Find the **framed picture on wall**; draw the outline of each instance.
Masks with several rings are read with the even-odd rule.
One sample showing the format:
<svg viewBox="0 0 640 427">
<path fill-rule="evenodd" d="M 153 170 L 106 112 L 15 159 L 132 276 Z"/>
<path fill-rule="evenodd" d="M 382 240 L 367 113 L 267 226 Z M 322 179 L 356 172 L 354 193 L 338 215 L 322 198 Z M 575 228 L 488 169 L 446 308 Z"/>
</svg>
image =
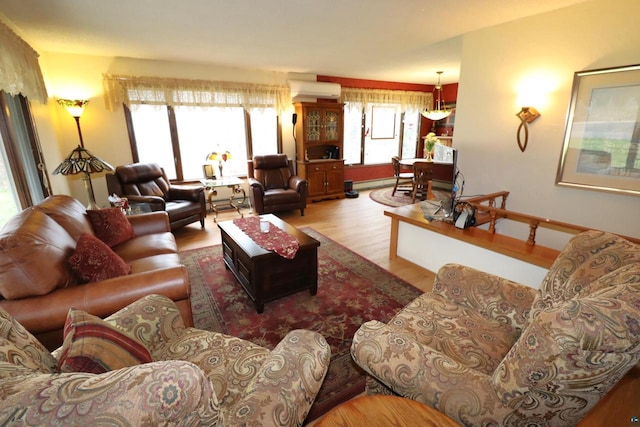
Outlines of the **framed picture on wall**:
<svg viewBox="0 0 640 427">
<path fill-rule="evenodd" d="M 640 65 L 584 71 L 575 73 L 563 144 L 556 179 L 556 185 L 629 194 L 640 195 Z"/>
</svg>

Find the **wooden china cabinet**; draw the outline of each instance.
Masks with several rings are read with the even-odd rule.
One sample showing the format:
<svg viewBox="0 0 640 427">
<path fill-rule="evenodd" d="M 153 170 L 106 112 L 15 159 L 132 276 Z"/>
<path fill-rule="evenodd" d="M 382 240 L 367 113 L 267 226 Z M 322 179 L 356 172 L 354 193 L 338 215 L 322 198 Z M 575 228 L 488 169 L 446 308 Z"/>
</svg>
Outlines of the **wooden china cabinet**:
<svg viewBox="0 0 640 427">
<path fill-rule="evenodd" d="M 296 140 L 297 174 L 308 180 L 308 200 L 313 201 L 332 198 L 344 198 L 344 160 L 342 156 L 343 152 L 343 104 L 335 103 L 318 103 L 305 102 L 294 104 L 297 116 L 296 129 Z"/>
</svg>

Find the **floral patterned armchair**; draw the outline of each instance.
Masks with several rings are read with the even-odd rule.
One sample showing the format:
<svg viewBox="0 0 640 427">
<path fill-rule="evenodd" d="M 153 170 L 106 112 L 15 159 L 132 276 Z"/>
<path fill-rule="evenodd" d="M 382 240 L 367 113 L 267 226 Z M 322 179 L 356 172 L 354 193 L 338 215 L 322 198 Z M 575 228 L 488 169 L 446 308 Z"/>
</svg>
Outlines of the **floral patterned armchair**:
<svg viewBox="0 0 640 427">
<path fill-rule="evenodd" d="M 395 393 L 430 405 L 466 426 L 574 426 L 640 359 L 640 246 L 609 233 L 589 231 L 575 236 L 560 253 L 538 290 L 460 265 L 444 265 L 437 274 L 433 290 L 418 297 L 386 324 L 376 321 L 367 322 L 356 332 L 351 350 L 354 360 L 371 376 L 367 378 L 367 393 Z"/>
<path fill-rule="evenodd" d="M 62 374 L 57 365 L 62 349 L 50 353 L 17 322 L 0 308 L 0 425 L 111 425 L 126 426 L 155 425 L 257 426 L 297 426 L 301 425 L 322 383 L 329 363 L 330 351 L 325 339 L 315 332 L 303 330 L 292 331 L 271 351 L 243 340 L 222 334 L 184 327 L 180 313 L 171 299 L 158 295 L 150 295 L 135 302 L 107 318 L 105 322 L 147 349 L 154 361 L 98 374 L 70 372 Z"/>
</svg>

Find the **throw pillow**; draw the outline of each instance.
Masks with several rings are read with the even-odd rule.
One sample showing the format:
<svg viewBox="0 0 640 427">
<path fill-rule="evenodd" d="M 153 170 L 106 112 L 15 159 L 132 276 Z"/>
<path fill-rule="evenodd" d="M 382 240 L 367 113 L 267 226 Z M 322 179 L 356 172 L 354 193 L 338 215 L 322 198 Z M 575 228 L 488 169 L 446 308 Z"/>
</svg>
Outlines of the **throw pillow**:
<svg viewBox="0 0 640 427">
<path fill-rule="evenodd" d="M 131 270 L 131 266 L 125 263 L 123 259 L 108 246 L 99 239 L 92 235 L 86 232 L 81 234 L 73 254 L 69 259 L 69 263 L 73 272 L 82 280 L 86 282 L 95 282 L 104 280 L 129 274 Z"/>
<path fill-rule="evenodd" d="M 134 237 L 134 231 L 132 226 L 120 208 L 106 208 L 108 209 L 90 210 L 86 211 L 93 228 L 95 235 L 109 246 L 112 247 L 124 242 Z"/>
<path fill-rule="evenodd" d="M 153 362 L 150 354 L 144 345 L 129 336 L 118 330 L 112 325 L 98 317 L 89 314 L 81 310 L 70 308 L 64 327 L 64 340 L 58 366 L 61 372 L 82 372 L 98 374 L 131 366 Z"/>
</svg>

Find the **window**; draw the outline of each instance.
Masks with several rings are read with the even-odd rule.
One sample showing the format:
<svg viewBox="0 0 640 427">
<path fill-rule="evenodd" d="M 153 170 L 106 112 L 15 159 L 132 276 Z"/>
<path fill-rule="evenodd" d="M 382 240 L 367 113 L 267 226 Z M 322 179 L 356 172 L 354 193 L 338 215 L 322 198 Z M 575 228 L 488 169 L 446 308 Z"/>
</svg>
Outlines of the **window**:
<svg viewBox="0 0 640 427">
<path fill-rule="evenodd" d="M 247 159 L 256 154 L 281 152 L 281 131 L 277 117 L 291 106 L 289 86 L 278 84 L 267 84 L 113 75 L 104 74 L 103 81 L 108 108 L 113 111 L 116 106 L 124 104 L 131 141 L 133 161 L 156 162 L 164 167 L 169 179 L 181 181 L 203 178 L 203 167 L 208 153 L 229 151 L 232 157 L 224 163 L 224 175 L 245 175 L 247 171 Z"/>
<path fill-rule="evenodd" d="M 27 99 L 20 95 L 12 96 L 0 91 L 0 202 L 2 206 L 0 213 L 0 225 L 4 224 L 12 216 L 21 210 L 41 201 L 50 193 L 46 168 L 41 160 L 42 154 L 36 137 Z"/>
<path fill-rule="evenodd" d="M 369 103 L 364 112 L 361 103 L 350 103 L 345 106 L 344 123 L 344 140 L 345 162 L 349 164 L 376 164 L 389 163 L 392 156 L 399 155 L 404 158 L 416 156 L 417 139 L 419 130 L 420 116 L 418 111 L 409 111 L 402 113 L 400 105 L 379 104 Z"/>
<path fill-rule="evenodd" d="M 132 105 L 130 112 L 135 139 L 134 148 L 134 158 L 141 162 L 156 162 L 164 168 L 169 179 L 182 181 L 197 180 L 203 178 L 202 166 L 208 153 L 229 151 L 232 157 L 224 163 L 223 174 L 230 176 L 246 175 L 247 159 L 252 155 L 278 152 L 278 135 L 277 116 L 274 109 L 251 109 L 250 119 L 250 127 L 248 127 L 244 107 L 193 107 L 187 106 L 163 107 L 144 105 Z M 214 171 L 218 174 L 217 164 Z M 175 126 L 175 132 L 170 131 Z"/>
</svg>

